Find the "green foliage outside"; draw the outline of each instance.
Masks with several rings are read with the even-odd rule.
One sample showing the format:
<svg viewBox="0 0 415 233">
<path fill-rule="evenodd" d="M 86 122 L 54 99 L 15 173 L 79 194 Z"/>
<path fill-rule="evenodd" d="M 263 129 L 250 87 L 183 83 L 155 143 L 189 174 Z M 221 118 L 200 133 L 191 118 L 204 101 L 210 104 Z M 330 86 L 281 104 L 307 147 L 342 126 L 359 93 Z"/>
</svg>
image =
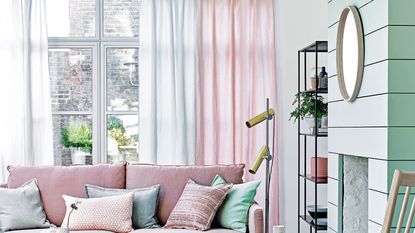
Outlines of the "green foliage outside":
<svg viewBox="0 0 415 233">
<path fill-rule="evenodd" d="M 85 124 L 82 124 L 78 126 L 71 125 L 67 128 L 62 128 L 61 131 L 61 142 L 65 148 L 80 148 L 90 153 L 92 152 L 92 131 L 90 126 Z"/>
<path fill-rule="evenodd" d="M 122 120 L 114 116 L 110 116 L 108 119 L 107 124 L 108 132 L 108 136 L 114 139 L 118 144 L 118 146 L 127 146 L 132 144 L 133 142 L 133 138 L 125 134 L 126 131 L 124 126 Z"/>
</svg>

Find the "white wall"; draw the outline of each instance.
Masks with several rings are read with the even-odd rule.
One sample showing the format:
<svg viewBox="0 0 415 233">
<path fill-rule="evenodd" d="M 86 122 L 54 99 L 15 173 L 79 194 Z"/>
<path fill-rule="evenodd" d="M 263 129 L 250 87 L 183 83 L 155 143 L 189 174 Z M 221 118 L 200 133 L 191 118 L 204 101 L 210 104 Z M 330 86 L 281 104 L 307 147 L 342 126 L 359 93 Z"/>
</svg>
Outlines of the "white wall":
<svg viewBox="0 0 415 233">
<path fill-rule="evenodd" d="M 279 139 L 278 148 L 280 175 L 280 220 L 281 224 L 286 226 L 286 233 L 297 233 L 297 131 L 296 124 L 288 121 L 289 115 L 292 110 L 292 101 L 297 89 L 297 51 L 314 41 L 319 40 L 327 40 L 327 0 L 275 0 L 276 29 L 277 51 L 277 82 L 278 87 L 277 100 L 277 106 L 279 126 Z"/>
</svg>

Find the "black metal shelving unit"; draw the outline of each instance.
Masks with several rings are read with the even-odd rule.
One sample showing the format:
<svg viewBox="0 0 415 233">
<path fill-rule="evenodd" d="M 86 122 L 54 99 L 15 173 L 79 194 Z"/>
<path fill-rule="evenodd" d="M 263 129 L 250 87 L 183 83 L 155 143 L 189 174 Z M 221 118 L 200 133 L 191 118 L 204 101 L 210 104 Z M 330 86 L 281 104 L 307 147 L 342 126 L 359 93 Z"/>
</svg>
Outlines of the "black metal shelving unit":
<svg viewBox="0 0 415 233">
<path fill-rule="evenodd" d="M 311 174 L 307 174 L 307 138 L 314 140 L 314 156 L 317 158 L 319 138 L 328 138 L 328 133 L 324 133 L 318 132 L 317 127 L 314 131 L 314 134 L 302 132 L 300 119 L 298 122 L 298 197 L 298 233 L 301 233 L 301 221 L 302 221 L 309 225 L 309 232 L 327 231 L 327 225 L 317 225 L 313 218 L 308 213 L 306 208 L 307 204 L 307 183 L 311 183 L 314 187 L 314 205 L 317 205 L 318 201 L 318 192 L 319 194 L 318 186 L 327 184 L 327 178 L 324 179 L 311 177 Z M 328 89 L 319 89 L 307 90 L 307 55 L 311 54 L 315 56 L 315 67 L 317 68 L 319 55 L 323 54 L 328 52 L 328 45 L 327 41 L 317 41 L 298 51 L 298 92 L 304 93 L 315 96 L 328 94 Z M 301 88 L 302 75 L 301 74 L 301 69 L 304 69 L 303 76 L 303 88 Z M 317 160 L 315 160 L 315 168 L 317 172 Z M 314 118 L 315 122 L 315 126 L 317 126 L 317 118 Z M 303 168 L 301 168 L 301 159 L 303 159 Z M 318 77 L 318 68 L 316 70 L 316 77 Z M 303 195 L 303 203 L 301 203 L 301 195 Z M 315 104 L 315 112 L 317 111 L 317 107 Z M 303 188 L 300 187 L 303 182 Z M 317 213 L 317 207 L 315 211 Z"/>
</svg>

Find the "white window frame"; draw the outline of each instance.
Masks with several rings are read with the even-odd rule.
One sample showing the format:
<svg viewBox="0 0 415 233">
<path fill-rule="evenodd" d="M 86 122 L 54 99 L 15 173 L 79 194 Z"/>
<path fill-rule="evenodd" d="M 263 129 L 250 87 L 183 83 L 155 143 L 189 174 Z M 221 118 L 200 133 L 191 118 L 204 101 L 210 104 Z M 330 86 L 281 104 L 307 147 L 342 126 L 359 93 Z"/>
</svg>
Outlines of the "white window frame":
<svg viewBox="0 0 415 233">
<path fill-rule="evenodd" d="M 93 77 L 92 82 L 93 93 L 92 102 L 92 111 L 53 111 L 52 115 L 92 115 L 93 141 L 93 164 L 104 163 L 108 163 L 107 144 L 107 132 L 106 128 L 108 115 L 138 115 L 138 111 L 107 111 L 106 82 L 106 48 L 139 48 L 139 41 L 138 37 L 104 37 L 104 28 L 103 21 L 104 17 L 103 10 L 104 10 L 103 3 L 106 0 L 96 0 L 95 14 L 95 37 L 49 37 L 49 48 L 92 48 Z"/>
<path fill-rule="evenodd" d="M 101 104 L 102 107 L 100 115 L 103 116 L 100 129 L 104 129 L 101 136 L 102 136 L 101 145 L 103 145 L 102 150 L 102 154 L 106 159 L 102 161 L 108 162 L 108 148 L 107 131 L 106 129 L 108 116 L 113 115 L 115 116 L 120 115 L 137 115 L 138 118 L 139 111 L 108 111 L 107 108 L 108 105 L 107 100 L 107 84 L 106 61 L 106 49 L 109 48 L 132 49 L 139 49 L 138 43 L 132 42 L 101 42 L 101 58 L 102 56 L 101 62 L 102 72 L 105 72 L 100 76 L 103 77 L 101 84 L 101 88 L 103 96 L 100 97 L 103 101 Z"/>
</svg>

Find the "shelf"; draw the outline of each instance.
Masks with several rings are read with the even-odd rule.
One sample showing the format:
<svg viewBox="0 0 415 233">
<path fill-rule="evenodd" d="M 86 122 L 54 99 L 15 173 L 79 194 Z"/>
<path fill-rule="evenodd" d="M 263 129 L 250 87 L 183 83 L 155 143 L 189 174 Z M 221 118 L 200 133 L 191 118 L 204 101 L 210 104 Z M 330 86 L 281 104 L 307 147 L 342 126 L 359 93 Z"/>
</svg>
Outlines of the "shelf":
<svg viewBox="0 0 415 233">
<path fill-rule="evenodd" d="M 328 185 L 328 178 L 316 178 L 307 173 L 306 166 L 301 170 L 302 165 L 309 163 L 308 156 L 309 152 L 308 150 L 307 141 L 311 140 L 315 143 L 312 149 L 317 153 L 321 147 L 326 144 L 321 145 L 328 137 L 328 129 L 323 129 L 316 127 L 310 129 L 305 122 L 298 122 L 298 139 L 297 143 L 298 151 L 298 169 L 297 173 L 298 191 L 297 195 L 298 207 L 298 216 L 297 220 L 299 225 L 303 221 L 311 228 L 304 231 L 303 226 L 298 228 L 296 232 L 301 233 L 308 232 L 327 231 L 328 227 L 326 221 L 319 221 L 320 224 L 324 222 L 324 225 L 317 225 L 316 219 L 312 218 L 307 211 L 301 208 L 306 208 L 306 204 L 312 201 L 317 204 L 321 197 L 320 197 L 325 189 L 319 188 Z M 317 98 L 321 98 L 323 102 L 327 102 L 328 88 L 322 88 L 312 89 L 312 87 L 308 85 L 310 81 L 307 78 L 307 70 L 310 65 L 313 67 L 325 66 L 320 63 L 320 57 L 327 57 L 328 47 L 328 41 L 314 41 L 311 44 L 299 50 L 297 54 L 297 69 L 298 87 L 297 91 L 299 95 L 314 99 Z M 315 195 L 308 195 L 309 191 L 308 186 L 314 186 L 313 193 Z M 317 127 L 317 122 L 315 118 L 311 119 L 315 124 Z M 316 101 L 315 100 L 312 107 L 315 107 Z M 322 142 L 319 138 L 324 138 Z M 300 106 L 298 102 L 296 106 Z"/>
<path fill-rule="evenodd" d="M 328 89 L 326 88 L 322 89 L 318 89 L 316 90 L 312 89 L 304 91 L 301 91 L 301 93 L 312 94 L 316 94 L 314 93 L 321 94 L 328 94 Z"/>
<path fill-rule="evenodd" d="M 309 225 L 314 228 L 318 230 L 323 230 L 321 231 L 327 230 L 327 225 L 317 225 L 314 223 L 314 219 L 310 216 L 309 215 L 305 216 L 306 215 L 302 215 L 298 217 L 300 218 Z"/>
<path fill-rule="evenodd" d="M 328 137 L 328 133 L 319 133 L 316 135 L 317 134 L 305 133 L 299 133 L 299 135 L 314 137 L 316 136 L 319 137 Z"/>
<path fill-rule="evenodd" d="M 301 174 L 299 176 L 314 183 L 321 184 L 326 184 L 328 183 L 328 179 L 327 177 L 325 178 L 316 178 L 311 176 L 311 174 L 305 174 L 307 175 Z"/>
<path fill-rule="evenodd" d="M 328 52 L 328 42 L 326 41 L 317 41 L 312 44 L 300 50 L 300 52 Z"/>
</svg>

